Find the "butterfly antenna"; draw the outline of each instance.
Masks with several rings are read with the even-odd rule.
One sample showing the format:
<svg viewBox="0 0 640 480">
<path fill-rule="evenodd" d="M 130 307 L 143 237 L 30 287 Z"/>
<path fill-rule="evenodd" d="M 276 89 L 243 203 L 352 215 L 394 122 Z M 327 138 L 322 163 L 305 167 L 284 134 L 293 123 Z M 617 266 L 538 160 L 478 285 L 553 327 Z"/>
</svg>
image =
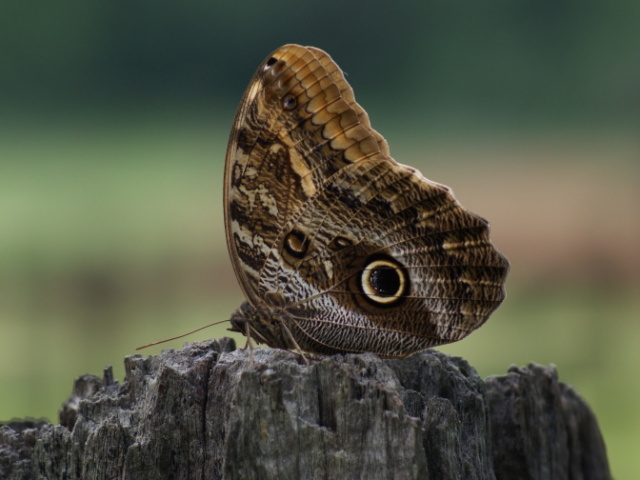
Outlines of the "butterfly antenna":
<svg viewBox="0 0 640 480">
<path fill-rule="evenodd" d="M 142 346 L 136 348 L 136 351 L 160 344 L 174 340 L 187 336 L 209 327 L 224 323 L 230 321 L 229 319 L 220 321 L 208 324 L 186 333 L 176 336 L 155 342 Z"/>
</svg>

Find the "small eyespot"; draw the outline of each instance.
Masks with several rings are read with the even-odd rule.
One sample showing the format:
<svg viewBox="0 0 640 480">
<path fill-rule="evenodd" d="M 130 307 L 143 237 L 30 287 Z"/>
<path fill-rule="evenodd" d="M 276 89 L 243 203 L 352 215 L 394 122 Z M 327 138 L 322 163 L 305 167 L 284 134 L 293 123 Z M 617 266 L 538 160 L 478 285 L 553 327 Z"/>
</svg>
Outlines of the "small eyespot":
<svg viewBox="0 0 640 480">
<path fill-rule="evenodd" d="M 300 259 L 304 258 L 309 246 L 309 242 L 305 233 L 301 231 L 297 230 L 292 230 L 284 239 L 284 249 L 292 256 Z"/>
<path fill-rule="evenodd" d="M 378 306 L 390 306 L 402 300 L 408 288 L 408 277 L 406 271 L 402 265 L 388 257 L 372 259 L 363 269 L 360 276 L 360 288 L 366 299 Z"/>
<path fill-rule="evenodd" d="M 286 95 L 282 100 L 282 104 L 284 109 L 286 110 L 290 110 L 294 109 L 297 105 L 297 98 L 292 95 Z"/>
<path fill-rule="evenodd" d="M 334 248 L 339 249 L 345 248 L 350 246 L 353 245 L 353 241 L 348 238 L 342 236 L 338 236 L 333 240 L 332 245 Z"/>
<path fill-rule="evenodd" d="M 273 57 L 272 57 L 268 59 L 265 64 L 264 70 L 266 70 L 272 66 L 277 62 L 277 58 Z"/>
</svg>

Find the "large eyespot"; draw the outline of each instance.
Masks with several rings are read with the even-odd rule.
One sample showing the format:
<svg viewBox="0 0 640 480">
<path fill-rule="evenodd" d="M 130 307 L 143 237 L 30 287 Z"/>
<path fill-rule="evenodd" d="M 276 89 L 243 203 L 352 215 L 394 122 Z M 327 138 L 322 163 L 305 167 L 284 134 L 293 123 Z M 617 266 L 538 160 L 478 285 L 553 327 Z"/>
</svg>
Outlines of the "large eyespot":
<svg viewBox="0 0 640 480">
<path fill-rule="evenodd" d="M 403 300 L 404 296 L 408 289 L 409 281 L 407 273 L 405 269 L 401 264 L 387 256 L 382 257 L 374 257 L 368 261 L 360 274 L 359 286 L 363 294 L 365 299 L 377 306 L 385 307 L 394 305 Z"/>
<path fill-rule="evenodd" d="M 282 100 L 282 105 L 285 110 L 293 110 L 297 105 L 297 100 L 295 96 L 291 95 L 286 95 Z"/>
<path fill-rule="evenodd" d="M 284 239 L 284 250 L 292 256 L 296 258 L 300 259 L 304 258 L 309 246 L 309 242 L 305 233 L 298 230 L 292 230 Z"/>
</svg>

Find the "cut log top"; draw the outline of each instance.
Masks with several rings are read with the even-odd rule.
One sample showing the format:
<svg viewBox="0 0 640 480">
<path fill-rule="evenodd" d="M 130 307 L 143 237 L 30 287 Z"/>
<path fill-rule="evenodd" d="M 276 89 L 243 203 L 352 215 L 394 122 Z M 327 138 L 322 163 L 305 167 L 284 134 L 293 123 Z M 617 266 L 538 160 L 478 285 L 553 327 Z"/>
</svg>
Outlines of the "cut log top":
<svg viewBox="0 0 640 480">
<path fill-rule="evenodd" d="M 255 349 L 252 362 L 248 351 L 236 349 L 232 339 L 186 344 L 182 351 L 166 350 L 154 357 L 130 356 L 125 359 L 126 377 L 123 386 L 114 380 L 109 367 L 102 379 L 88 374 L 76 380 L 72 395 L 61 408 L 60 425 L 16 421 L 0 426 L 0 478 L 9 480 L 39 478 L 92 479 L 411 479 L 610 479 L 605 448 L 594 414 L 574 390 L 558 381 L 555 367 L 511 368 L 507 374 L 482 380 L 465 360 L 429 350 L 401 360 L 382 360 L 371 354 L 320 357 L 306 365 L 298 355 L 281 350 Z"/>
</svg>

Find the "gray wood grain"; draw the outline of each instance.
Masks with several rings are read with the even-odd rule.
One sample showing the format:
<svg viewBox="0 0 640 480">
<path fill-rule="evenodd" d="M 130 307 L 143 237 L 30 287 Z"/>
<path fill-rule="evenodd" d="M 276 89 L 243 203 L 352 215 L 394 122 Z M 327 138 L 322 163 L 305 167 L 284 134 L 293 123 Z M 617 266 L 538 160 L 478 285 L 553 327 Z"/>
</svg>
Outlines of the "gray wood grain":
<svg viewBox="0 0 640 480">
<path fill-rule="evenodd" d="M 526 368 L 513 368 L 505 375 L 482 380 L 465 360 L 429 350 L 401 360 L 382 360 L 371 354 L 318 357 L 306 365 L 297 354 L 275 349 L 254 349 L 252 362 L 248 351 L 236 350 L 232 339 L 187 344 L 182 351 L 166 350 L 154 357 L 130 356 L 125 359 L 126 379 L 122 385 L 114 381 L 109 368 L 102 379 L 88 374 L 76 380 L 73 393 L 61 408 L 60 425 L 31 421 L 16 421 L 0 426 L 0 478 L 9 480 L 50 478 L 71 479 L 399 479 L 610 479 L 605 449 L 594 415 L 574 390 L 559 382 L 554 368 L 531 365 Z"/>
</svg>

